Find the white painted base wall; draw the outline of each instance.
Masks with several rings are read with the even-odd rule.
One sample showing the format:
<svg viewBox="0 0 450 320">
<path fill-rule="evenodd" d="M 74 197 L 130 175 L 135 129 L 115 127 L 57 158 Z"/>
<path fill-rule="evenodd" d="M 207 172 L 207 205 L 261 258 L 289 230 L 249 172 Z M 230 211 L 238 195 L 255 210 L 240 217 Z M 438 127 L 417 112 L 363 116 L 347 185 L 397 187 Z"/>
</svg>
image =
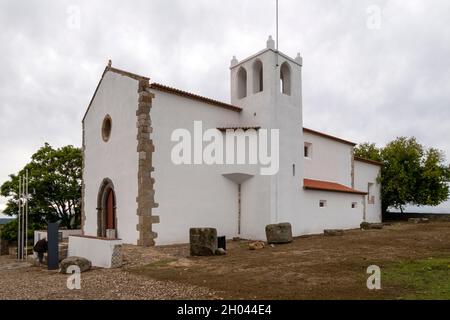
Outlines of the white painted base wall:
<svg viewBox="0 0 450 320">
<path fill-rule="evenodd" d="M 92 266 L 104 268 L 111 268 L 112 266 L 111 262 L 115 246 L 118 245 L 122 245 L 122 240 L 110 240 L 95 238 L 91 238 L 79 236 L 70 236 L 69 239 L 68 257 L 75 256 L 82 257 L 87 259 L 92 262 Z"/>
<path fill-rule="evenodd" d="M 356 189 L 368 192 L 368 183 L 372 183 L 373 187 L 370 195 L 365 196 L 366 208 L 365 221 L 371 223 L 378 223 L 382 221 L 382 217 L 381 214 L 382 210 L 381 205 L 381 191 L 380 185 L 377 181 L 377 178 L 380 172 L 380 167 L 372 165 L 359 161 L 355 161 L 355 187 Z M 369 203 L 369 197 L 373 197 L 375 203 Z"/>
<path fill-rule="evenodd" d="M 363 218 L 363 195 L 330 192 L 309 190 L 304 190 L 304 197 L 305 199 L 299 221 L 299 228 L 294 228 L 300 233 L 295 235 L 310 234 L 320 234 L 326 229 L 350 229 L 359 228 Z M 319 207 L 319 200 L 327 200 L 327 207 Z M 351 208 L 351 202 L 357 202 L 357 207 L 354 209 Z"/>
</svg>

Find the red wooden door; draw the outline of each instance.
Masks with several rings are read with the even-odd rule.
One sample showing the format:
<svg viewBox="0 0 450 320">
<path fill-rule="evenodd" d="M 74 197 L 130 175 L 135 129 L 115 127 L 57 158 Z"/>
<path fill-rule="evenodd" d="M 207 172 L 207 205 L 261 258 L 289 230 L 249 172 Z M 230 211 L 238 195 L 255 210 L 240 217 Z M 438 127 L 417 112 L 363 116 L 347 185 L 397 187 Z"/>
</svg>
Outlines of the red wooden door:
<svg viewBox="0 0 450 320">
<path fill-rule="evenodd" d="M 106 229 L 113 229 L 115 228 L 114 210 L 114 199 L 113 190 L 110 190 L 108 194 L 107 201 L 107 210 Z"/>
</svg>

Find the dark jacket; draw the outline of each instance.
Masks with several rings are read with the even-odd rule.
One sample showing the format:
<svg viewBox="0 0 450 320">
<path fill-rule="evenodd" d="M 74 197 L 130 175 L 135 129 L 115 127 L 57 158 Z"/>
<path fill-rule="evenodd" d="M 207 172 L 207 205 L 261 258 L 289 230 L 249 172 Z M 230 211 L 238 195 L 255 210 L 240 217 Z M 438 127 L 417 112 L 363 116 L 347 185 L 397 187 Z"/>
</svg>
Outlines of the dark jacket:
<svg viewBox="0 0 450 320">
<path fill-rule="evenodd" d="M 35 245 L 33 249 L 35 252 L 42 253 L 47 252 L 48 248 L 48 244 L 46 239 L 40 239 Z"/>
</svg>

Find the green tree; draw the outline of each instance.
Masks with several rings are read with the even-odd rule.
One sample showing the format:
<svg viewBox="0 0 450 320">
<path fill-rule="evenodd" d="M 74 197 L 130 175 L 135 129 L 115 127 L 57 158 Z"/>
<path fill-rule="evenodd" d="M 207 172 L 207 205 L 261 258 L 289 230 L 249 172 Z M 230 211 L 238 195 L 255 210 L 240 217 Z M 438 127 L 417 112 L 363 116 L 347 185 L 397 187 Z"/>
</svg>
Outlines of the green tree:
<svg viewBox="0 0 450 320">
<path fill-rule="evenodd" d="M 417 179 L 416 194 L 416 203 L 423 205 L 435 206 L 448 198 L 449 190 L 447 182 L 450 181 L 448 167 L 444 166 L 443 163 L 445 159 L 443 152 L 433 148 L 426 151 L 421 167 L 421 173 Z"/>
<path fill-rule="evenodd" d="M 18 223 L 17 219 L 14 219 L 3 226 L 0 232 L 1 239 L 8 240 L 17 240 L 18 224 Z M 40 223 L 31 222 L 28 226 L 27 239 L 33 239 L 34 234 L 34 230 L 39 230 L 46 229 L 43 227 L 45 226 Z"/>
<path fill-rule="evenodd" d="M 450 167 L 444 165 L 445 158 L 443 152 L 433 148 L 426 149 L 413 138 L 400 137 L 389 143 L 383 148 L 377 148 L 375 144 L 367 143 L 362 144 L 355 148 L 355 155 L 365 158 L 382 162 L 382 166 L 381 173 L 378 179 L 381 184 L 382 209 L 384 213 L 391 207 L 398 209 L 402 212 L 407 204 L 418 205 L 428 205 L 435 206 L 448 199 L 449 193 Z"/>
<path fill-rule="evenodd" d="M 25 174 L 27 169 L 29 173 L 29 191 L 30 195 L 29 204 L 29 217 L 30 225 L 41 226 L 49 222 L 54 222 L 59 221 L 62 226 L 70 229 L 79 227 L 81 218 L 81 173 L 82 157 L 81 150 L 70 145 L 57 149 L 52 148 L 47 142 L 45 145 L 32 155 L 31 162 L 16 174 L 11 174 L 9 180 L 3 183 L 1 187 L 1 195 L 9 198 L 6 208 L 3 213 L 10 216 L 16 215 L 18 211 L 18 192 L 19 176 Z"/>
<path fill-rule="evenodd" d="M 380 149 L 373 143 L 366 142 L 366 143 L 359 144 L 354 150 L 354 154 L 355 156 L 371 160 L 379 161 L 383 160 L 381 158 Z"/>
<path fill-rule="evenodd" d="M 386 211 L 389 207 L 393 207 L 403 212 L 404 206 L 410 203 L 414 203 L 416 199 L 416 188 L 418 184 L 418 180 L 421 173 L 421 160 L 423 156 L 423 146 L 418 143 L 415 138 L 410 138 L 400 137 L 386 145 L 381 151 L 381 156 L 383 164 L 380 177 L 381 187 L 381 192 L 383 211 Z"/>
</svg>

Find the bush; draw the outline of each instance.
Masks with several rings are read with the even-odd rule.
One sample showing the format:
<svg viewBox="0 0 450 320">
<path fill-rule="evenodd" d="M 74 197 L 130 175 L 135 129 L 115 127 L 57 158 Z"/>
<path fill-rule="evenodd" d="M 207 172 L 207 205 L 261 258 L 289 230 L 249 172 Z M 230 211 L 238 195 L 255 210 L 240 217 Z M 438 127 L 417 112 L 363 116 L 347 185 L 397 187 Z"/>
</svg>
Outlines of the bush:
<svg viewBox="0 0 450 320">
<path fill-rule="evenodd" d="M 15 219 L 4 225 L 1 231 L 1 239 L 7 240 L 10 241 L 17 241 L 18 226 L 18 222 L 17 219 Z M 28 226 L 27 238 L 29 239 L 34 237 L 34 231 L 36 230 L 40 230 L 45 229 L 45 226 L 41 224 L 31 223 Z"/>
</svg>

